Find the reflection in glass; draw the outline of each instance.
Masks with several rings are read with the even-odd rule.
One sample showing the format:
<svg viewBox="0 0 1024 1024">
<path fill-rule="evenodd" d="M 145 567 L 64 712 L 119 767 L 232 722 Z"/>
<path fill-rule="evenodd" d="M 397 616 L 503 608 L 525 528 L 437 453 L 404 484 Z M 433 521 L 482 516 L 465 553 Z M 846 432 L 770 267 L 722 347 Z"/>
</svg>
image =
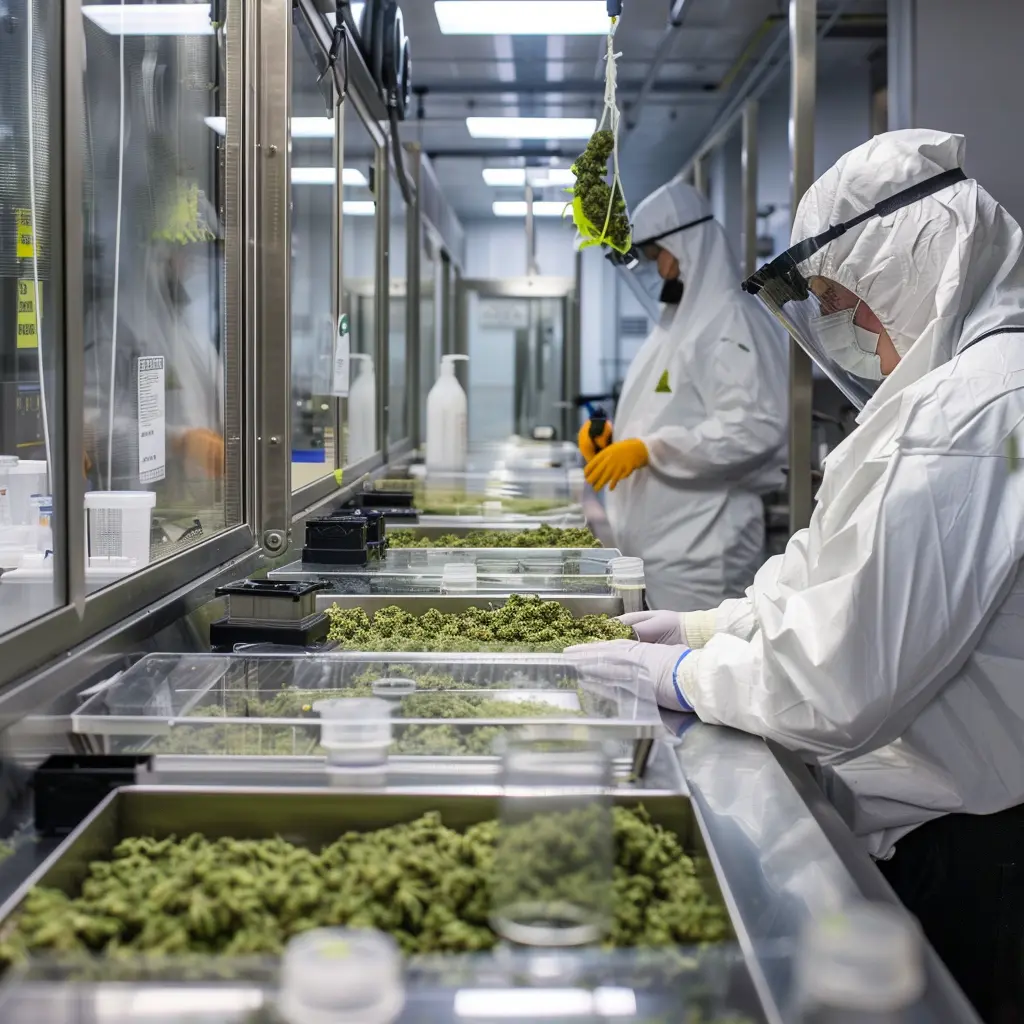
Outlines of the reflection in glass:
<svg viewBox="0 0 1024 1024">
<path fill-rule="evenodd" d="M 335 467 L 334 400 L 331 395 L 334 330 L 332 307 L 332 220 L 335 196 L 333 136 L 311 137 L 299 132 L 293 119 L 292 150 L 292 433 L 292 491 L 332 474 Z M 325 107 L 317 85 L 317 72 L 302 46 L 297 29 L 293 29 L 293 118 L 324 117 Z"/>
<path fill-rule="evenodd" d="M 392 177 L 389 198 L 390 211 L 389 242 L 390 307 L 389 314 L 389 442 L 395 443 L 409 436 L 408 404 L 408 366 L 407 293 L 407 226 L 408 212 L 397 179 Z"/>
<path fill-rule="evenodd" d="M 50 112 L 60 101 L 60 32 L 61 6 L 14 0 L 0 9 L 0 571 L 0 634 L 53 609 L 64 601 L 63 590 L 53 573 L 52 481 L 63 471 L 63 410 L 56 394 L 57 372 L 63 361 L 63 338 L 58 332 L 58 293 L 54 285 L 50 207 L 52 188 L 57 188 L 61 177 L 51 154 L 51 137 L 60 127 Z"/>
<path fill-rule="evenodd" d="M 342 403 L 343 442 L 342 462 L 346 467 L 358 464 L 380 450 L 378 435 L 376 370 L 377 366 L 375 296 L 377 237 L 375 196 L 371 189 L 376 153 L 374 140 L 355 109 L 349 105 L 345 115 L 345 168 L 342 217 L 342 244 L 343 310 L 349 317 L 351 361 L 349 398 Z"/>
<path fill-rule="evenodd" d="M 419 325 L 420 363 L 419 399 L 420 417 L 420 438 L 426 438 L 426 402 L 428 393 L 436 379 L 440 357 L 437 344 L 439 333 L 438 317 L 439 313 L 436 298 L 439 265 L 434 256 L 434 247 L 428 236 L 423 232 L 421 242 L 419 276 L 420 280 L 420 321 Z"/>
<path fill-rule="evenodd" d="M 135 565 L 172 554 L 239 521 L 237 442 L 231 445 L 231 473 L 225 474 L 225 382 L 224 248 L 222 118 L 226 117 L 222 45 L 216 34 L 147 35 L 139 17 L 97 20 L 85 17 L 85 320 L 85 463 L 89 492 L 135 492 L 130 499 L 93 497 L 88 507 L 91 558 L 131 558 Z M 150 522 L 150 546 L 138 545 L 136 515 Z M 132 509 L 132 541 L 116 528 L 129 504 Z M 233 387 L 230 409 L 238 408 Z M 129 15 L 146 9 L 132 4 Z"/>
</svg>

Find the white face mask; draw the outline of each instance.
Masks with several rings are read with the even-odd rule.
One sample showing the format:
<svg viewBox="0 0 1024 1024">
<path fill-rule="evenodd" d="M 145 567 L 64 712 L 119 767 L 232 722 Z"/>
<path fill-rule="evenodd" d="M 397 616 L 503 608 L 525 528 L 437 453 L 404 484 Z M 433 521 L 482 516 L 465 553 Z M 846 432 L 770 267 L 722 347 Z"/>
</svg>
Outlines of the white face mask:
<svg viewBox="0 0 1024 1024">
<path fill-rule="evenodd" d="M 866 380 L 881 381 L 883 377 L 879 358 L 876 351 L 880 336 L 855 324 L 854 320 L 860 301 L 857 306 L 813 319 L 811 325 L 825 352 L 839 367 L 856 376 Z"/>
</svg>

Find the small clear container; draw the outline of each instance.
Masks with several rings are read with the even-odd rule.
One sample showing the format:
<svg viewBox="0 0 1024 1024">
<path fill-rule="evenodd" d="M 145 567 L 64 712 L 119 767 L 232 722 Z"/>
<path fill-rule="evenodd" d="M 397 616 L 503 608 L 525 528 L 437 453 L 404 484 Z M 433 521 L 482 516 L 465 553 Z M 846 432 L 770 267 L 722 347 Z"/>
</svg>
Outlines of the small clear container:
<svg viewBox="0 0 1024 1024">
<path fill-rule="evenodd" d="M 383 676 L 371 683 L 371 689 L 375 697 L 387 700 L 399 700 L 416 692 L 417 684 L 414 678 Z"/>
<path fill-rule="evenodd" d="M 475 593 L 477 589 L 477 582 L 478 568 L 476 564 L 470 563 L 450 562 L 444 565 L 441 587 L 442 593 L 452 594 Z"/>
<path fill-rule="evenodd" d="M 863 902 L 811 922 L 801 939 L 797 970 L 799 1001 L 799 1020 L 805 1024 L 894 1023 L 906 1019 L 902 1013 L 920 998 L 925 988 L 921 935 L 906 912 L 885 904 Z"/>
<path fill-rule="evenodd" d="M 10 478 L 12 470 L 18 465 L 18 456 L 0 455 L 0 527 L 8 527 L 12 525 L 12 515 L 10 489 Z"/>
<path fill-rule="evenodd" d="M 500 827 L 493 868 L 491 925 L 496 933 L 513 945 L 537 948 L 562 949 L 599 943 L 610 926 L 613 870 L 612 771 L 607 749 L 602 743 L 556 739 L 512 739 L 506 747 L 503 764 L 504 793 L 501 806 Z"/>
<path fill-rule="evenodd" d="M 394 941 L 379 931 L 335 928 L 324 928 L 302 933 L 289 941 L 283 955 L 279 1010 L 286 1024 L 389 1024 L 399 1017 L 405 1002 L 400 953 Z"/>
<path fill-rule="evenodd" d="M 312 710 L 321 716 L 321 745 L 326 751 L 329 764 L 347 768 L 376 766 L 385 763 L 392 740 L 391 703 L 378 697 L 364 697 L 318 700 L 312 706 Z"/>
<path fill-rule="evenodd" d="M 608 563 L 608 572 L 611 578 L 611 587 L 622 597 L 625 612 L 635 612 L 644 610 L 645 580 L 644 563 L 642 558 L 621 556 L 611 559 Z"/>
</svg>

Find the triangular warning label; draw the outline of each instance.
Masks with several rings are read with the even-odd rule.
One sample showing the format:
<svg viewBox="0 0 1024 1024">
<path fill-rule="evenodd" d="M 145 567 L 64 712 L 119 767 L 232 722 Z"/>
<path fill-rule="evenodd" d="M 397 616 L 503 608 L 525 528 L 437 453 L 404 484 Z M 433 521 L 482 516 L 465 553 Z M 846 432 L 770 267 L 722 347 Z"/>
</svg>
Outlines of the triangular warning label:
<svg viewBox="0 0 1024 1024">
<path fill-rule="evenodd" d="M 669 377 L 667 369 L 661 374 L 655 389 L 655 393 L 671 393 L 671 388 L 669 382 Z"/>
</svg>

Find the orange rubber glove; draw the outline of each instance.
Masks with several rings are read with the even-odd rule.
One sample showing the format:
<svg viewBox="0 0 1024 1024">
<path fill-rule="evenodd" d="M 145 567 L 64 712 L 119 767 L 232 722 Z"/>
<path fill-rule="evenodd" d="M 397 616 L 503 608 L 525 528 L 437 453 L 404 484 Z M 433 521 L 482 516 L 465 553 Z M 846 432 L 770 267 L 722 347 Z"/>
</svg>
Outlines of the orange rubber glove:
<svg viewBox="0 0 1024 1024">
<path fill-rule="evenodd" d="M 174 444 L 176 454 L 185 460 L 189 475 L 197 471 L 200 477 L 210 480 L 222 479 L 224 472 L 224 442 L 222 436 L 215 431 L 205 428 L 195 428 L 186 431 L 177 438 Z"/>
<path fill-rule="evenodd" d="M 590 436 L 591 422 L 589 418 L 580 429 L 578 436 L 578 446 L 587 464 L 600 452 L 610 445 L 612 438 L 612 424 L 610 420 L 606 420 L 603 430 L 595 439 Z"/>
<path fill-rule="evenodd" d="M 648 465 L 649 455 L 647 447 L 640 439 L 633 438 L 614 443 L 596 455 L 587 465 L 584 472 L 588 483 L 597 491 L 608 485 L 613 491 L 618 483 L 625 479 L 638 469 Z"/>
</svg>

